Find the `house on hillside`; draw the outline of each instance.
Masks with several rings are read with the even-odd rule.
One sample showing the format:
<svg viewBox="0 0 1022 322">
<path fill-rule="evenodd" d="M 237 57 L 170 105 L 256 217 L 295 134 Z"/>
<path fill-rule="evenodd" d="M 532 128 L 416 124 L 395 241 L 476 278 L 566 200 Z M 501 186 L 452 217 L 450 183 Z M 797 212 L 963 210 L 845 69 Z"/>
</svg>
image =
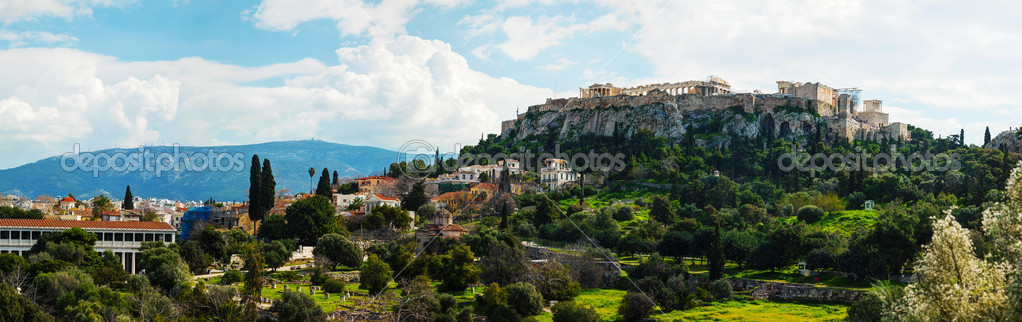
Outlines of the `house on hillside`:
<svg viewBox="0 0 1022 322">
<path fill-rule="evenodd" d="M 440 209 L 435 213 L 432 223 L 424 225 L 416 231 L 416 240 L 420 247 L 422 247 L 434 238 L 458 238 L 469 233 L 469 231 L 461 226 L 453 223 L 453 215 L 445 209 Z"/>
</svg>

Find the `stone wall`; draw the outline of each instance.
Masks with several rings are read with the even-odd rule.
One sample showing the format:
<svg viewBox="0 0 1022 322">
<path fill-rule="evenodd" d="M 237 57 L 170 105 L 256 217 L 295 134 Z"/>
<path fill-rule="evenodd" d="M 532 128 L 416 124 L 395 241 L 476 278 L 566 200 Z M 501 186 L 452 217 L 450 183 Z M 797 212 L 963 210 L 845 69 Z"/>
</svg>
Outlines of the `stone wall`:
<svg viewBox="0 0 1022 322">
<path fill-rule="evenodd" d="M 874 127 L 879 127 L 888 125 L 889 121 L 889 115 L 885 113 L 879 112 L 861 112 L 853 115 L 853 118 L 858 121 Z"/>
<path fill-rule="evenodd" d="M 770 282 L 747 279 L 731 279 L 729 281 L 736 292 L 740 291 L 749 292 L 754 299 L 761 300 L 783 300 L 818 301 L 852 303 L 858 300 L 864 296 L 865 292 L 860 290 L 819 287 L 809 284 L 803 284 Z"/>
</svg>

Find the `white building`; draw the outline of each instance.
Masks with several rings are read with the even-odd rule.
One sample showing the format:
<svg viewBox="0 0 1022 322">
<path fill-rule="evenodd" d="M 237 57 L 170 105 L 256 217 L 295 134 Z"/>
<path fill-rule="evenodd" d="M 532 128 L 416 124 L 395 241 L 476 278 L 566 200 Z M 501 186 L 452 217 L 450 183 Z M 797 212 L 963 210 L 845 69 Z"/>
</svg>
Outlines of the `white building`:
<svg viewBox="0 0 1022 322">
<path fill-rule="evenodd" d="M 385 205 L 393 207 L 400 207 L 401 205 L 399 199 L 387 197 L 377 194 L 371 194 L 363 201 L 364 205 L 364 210 L 366 214 L 369 214 L 373 208 Z"/>
<path fill-rule="evenodd" d="M 89 221 L 41 219 L 0 219 L 0 253 L 12 253 L 23 255 L 30 250 L 42 234 L 60 232 L 77 227 L 97 235 L 97 241 L 93 249 L 99 252 L 109 250 L 119 257 L 125 270 L 129 273 L 134 274 L 138 272 L 138 265 L 140 261 L 140 253 L 139 248 L 143 241 L 160 241 L 174 244 L 177 232 L 170 224 L 162 222 Z"/>
<path fill-rule="evenodd" d="M 561 159 L 554 159 L 552 158 L 544 160 L 544 166 L 540 171 L 540 175 L 541 183 L 547 186 L 547 190 L 560 190 L 565 184 L 575 182 L 578 178 L 578 174 L 569 167 L 569 163 L 565 160 Z"/>
</svg>

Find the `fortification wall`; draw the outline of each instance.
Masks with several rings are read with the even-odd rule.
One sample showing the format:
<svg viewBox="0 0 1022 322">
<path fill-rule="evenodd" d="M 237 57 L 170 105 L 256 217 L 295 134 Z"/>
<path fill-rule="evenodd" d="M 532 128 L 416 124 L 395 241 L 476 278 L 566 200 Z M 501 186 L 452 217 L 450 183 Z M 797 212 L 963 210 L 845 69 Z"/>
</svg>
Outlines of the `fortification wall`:
<svg viewBox="0 0 1022 322">
<path fill-rule="evenodd" d="M 740 94 L 707 96 L 690 94 L 676 95 L 671 95 L 661 91 L 654 91 L 647 95 L 639 96 L 628 96 L 624 95 L 608 97 L 548 99 L 546 103 L 530 106 L 527 110 L 532 113 L 561 112 L 582 109 L 596 109 L 616 107 L 636 107 L 655 104 L 666 104 L 676 106 L 679 111 L 713 110 L 722 110 L 737 106 L 741 106 L 745 112 L 751 113 L 760 111 L 771 112 L 778 107 L 785 106 L 806 109 L 818 109 L 819 102 L 803 98 L 780 97 L 765 95 Z M 517 119 L 522 119 L 523 115 Z"/>
<path fill-rule="evenodd" d="M 879 112 L 861 112 L 853 115 L 853 118 L 858 121 L 874 127 L 878 127 L 885 126 L 889 123 L 889 115 L 885 113 Z"/>
</svg>

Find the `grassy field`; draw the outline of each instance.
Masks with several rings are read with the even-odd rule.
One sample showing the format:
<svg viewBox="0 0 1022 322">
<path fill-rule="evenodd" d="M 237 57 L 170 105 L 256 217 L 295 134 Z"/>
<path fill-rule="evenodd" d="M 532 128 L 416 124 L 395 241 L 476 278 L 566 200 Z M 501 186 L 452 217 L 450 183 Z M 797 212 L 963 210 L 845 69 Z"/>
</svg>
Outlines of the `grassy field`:
<svg viewBox="0 0 1022 322">
<path fill-rule="evenodd" d="M 844 319 L 847 314 L 847 307 L 842 305 L 826 304 L 786 303 L 755 301 L 737 301 L 716 302 L 684 311 L 678 311 L 652 316 L 659 321 L 670 321 L 674 320 L 691 321 L 838 321 Z"/>
<path fill-rule="evenodd" d="M 837 232 L 847 236 L 860 229 L 868 229 L 873 227 L 879 215 L 876 210 L 846 210 L 844 211 L 832 212 L 825 214 L 823 218 L 819 221 L 808 225 L 818 227 L 827 232 Z M 782 219 L 785 223 L 792 223 L 798 219 L 794 216 Z"/>
</svg>

